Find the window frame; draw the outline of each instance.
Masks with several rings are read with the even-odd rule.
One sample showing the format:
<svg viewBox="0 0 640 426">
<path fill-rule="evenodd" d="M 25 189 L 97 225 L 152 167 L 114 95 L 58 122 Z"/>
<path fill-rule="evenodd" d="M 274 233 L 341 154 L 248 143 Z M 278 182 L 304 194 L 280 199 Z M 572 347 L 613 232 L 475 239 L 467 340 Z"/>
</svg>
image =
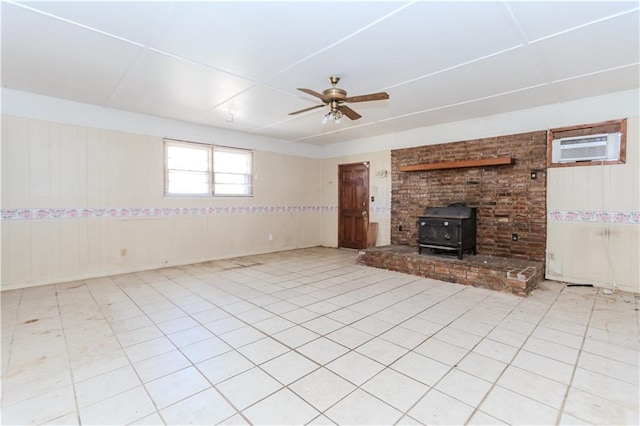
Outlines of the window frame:
<svg viewBox="0 0 640 426">
<path fill-rule="evenodd" d="M 165 197 L 207 198 L 218 197 L 225 198 L 234 197 L 249 198 L 253 197 L 254 165 L 254 150 L 234 147 L 196 142 L 167 138 L 163 138 L 164 145 L 163 149 L 164 157 L 164 186 L 163 191 Z M 208 150 L 208 169 L 206 172 L 208 175 L 208 193 L 179 193 L 169 192 L 169 149 L 171 146 L 204 149 Z M 216 150 L 219 152 L 232 152 L 243 153 L 249 156 L 249 164 L 248 183 L 242 187 L 248 189 L 248 193 L 244 194 L 216 194 L 215 189 L 215 156 Z M 245 173 L 237 173 L 240 175 L 248 175 Z"/>
</svg>

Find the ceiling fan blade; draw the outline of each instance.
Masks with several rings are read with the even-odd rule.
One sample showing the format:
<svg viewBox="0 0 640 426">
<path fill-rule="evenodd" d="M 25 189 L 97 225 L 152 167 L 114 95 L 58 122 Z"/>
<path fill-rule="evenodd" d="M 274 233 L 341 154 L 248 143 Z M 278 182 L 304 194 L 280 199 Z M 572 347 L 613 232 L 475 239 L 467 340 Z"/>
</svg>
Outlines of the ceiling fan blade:
<svg viewBox="0 0 640 426">
<path fill-rule="evenodd" d="M 323 95 L 310 89 L 304 88 L 298 88 L 298 90 L 319 98 L 325 103 L 329 101 L 330 100 Z"/>
<path fill-rule="evenodd" d="M 293 112 L 292 112 L 287 115 L 293 115 L 308 111 L 322 107 L 324 107 L 327 105 L 323 104 L 319 104 L 321 105 L 316 105 L 312 107 L 307 108 Z"/>
<path fill-rule="evenodd" d="M 337 107 L 342 113 L 350 119 L 352 120 L 356 120 L 360 118 L 362 116 L 349 107 L 345 105 L 341 105 Z"/>
<path fill-rule="evenodd" d="M 389 99 L 388 93 L 384 92 L 379 92 L 377 93 L 348 97 L 344 99 L 344 102 L 360 102 L 380 100 L 384 100 Z"/>
</svg>

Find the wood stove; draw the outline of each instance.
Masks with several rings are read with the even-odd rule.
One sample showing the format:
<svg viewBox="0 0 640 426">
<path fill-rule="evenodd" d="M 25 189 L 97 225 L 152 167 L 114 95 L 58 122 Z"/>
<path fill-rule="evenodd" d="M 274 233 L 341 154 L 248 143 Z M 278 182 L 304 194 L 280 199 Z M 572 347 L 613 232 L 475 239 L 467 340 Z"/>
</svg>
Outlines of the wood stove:
<svg viewBox="0 0 640 426">
<path fill-rule="evenodd" d="M 422 248 L 429 248 L 433 251 L 456 251 L 459 260 L 463 260 L 463 252 L 471 250 L 475 256 L 476 252 L 476 208 L 468 207 L 462 203 L 453 203 L 446 207 L 434 207 L 426 208 L 424 215 L 419 217 L 418 243 L 419 253 L 422 254 Z"/>
</svg>

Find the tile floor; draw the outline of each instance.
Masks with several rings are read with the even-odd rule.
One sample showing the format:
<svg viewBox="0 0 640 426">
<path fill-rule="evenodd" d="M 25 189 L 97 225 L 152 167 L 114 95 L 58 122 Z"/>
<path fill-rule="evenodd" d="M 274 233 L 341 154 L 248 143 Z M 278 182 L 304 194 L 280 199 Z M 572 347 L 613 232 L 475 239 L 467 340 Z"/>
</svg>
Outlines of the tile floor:
<svg viewBox="0 0 640 426">
<path fill-rule="evenodd" d="M 315 248 L 2 292 L 2 424 L 523 424 L 638 424 L 639 330 L 638 297 L 620 292 L 606 296 L 596 289 L 547 282 L 527 298 L 355 265 L 355 251 Z"/>
</svg>

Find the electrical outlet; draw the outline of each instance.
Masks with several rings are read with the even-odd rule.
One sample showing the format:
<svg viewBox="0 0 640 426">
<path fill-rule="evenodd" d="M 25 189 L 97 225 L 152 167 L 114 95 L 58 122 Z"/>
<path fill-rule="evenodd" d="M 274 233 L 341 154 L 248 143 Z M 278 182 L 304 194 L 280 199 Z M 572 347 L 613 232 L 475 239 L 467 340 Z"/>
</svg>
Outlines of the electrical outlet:
<svg viewBox="0 0 640 426">
<path fill-rule="evenodd" d="M 273 240 L 273 235 L 271 234 L 268 235 L 268 240 L 271 241 Z"/>
<path fill-rule="evenodd" d="M 517 233 L 513 233 L 512 236 L 512 241 L 518 241 L 519 239 L 518 235 Z"/>
<path fill-rule="evenodd" d="M 371 196 L 371 202 L 374 202 L 375 201 L 375 197 L 373 196 Z"/>
</svg>

